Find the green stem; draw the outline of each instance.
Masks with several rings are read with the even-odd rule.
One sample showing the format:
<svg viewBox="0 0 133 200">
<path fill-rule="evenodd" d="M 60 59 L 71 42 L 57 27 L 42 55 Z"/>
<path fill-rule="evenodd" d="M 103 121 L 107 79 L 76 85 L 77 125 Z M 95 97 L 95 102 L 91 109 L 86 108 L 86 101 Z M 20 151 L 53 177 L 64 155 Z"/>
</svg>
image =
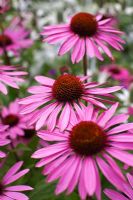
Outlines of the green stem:
<svg viewBox="0 0 133 200">
<path fill-rule="evenodd" d="M 87 57 L 86 52 L 83 58 L 83 66 L 84 76 L 87 76 Z"/>
<path fill-rule="evenodd" d="M 14 146 L 12 142 L 10 144 L 11 148 L 13 151 L 14 156 L 16 160 L 16 161 L 20 161 L 20 160 L 16 152 L 14 152 Z"/>
</svg>

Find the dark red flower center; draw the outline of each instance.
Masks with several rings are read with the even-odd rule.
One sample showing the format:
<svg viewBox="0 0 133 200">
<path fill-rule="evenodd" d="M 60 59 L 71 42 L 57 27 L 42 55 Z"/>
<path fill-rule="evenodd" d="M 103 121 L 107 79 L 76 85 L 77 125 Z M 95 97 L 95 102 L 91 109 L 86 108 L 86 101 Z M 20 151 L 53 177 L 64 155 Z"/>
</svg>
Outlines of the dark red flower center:
<svg viewBox="0 0 133 200">
<path fill-rule="evenodd" d="M 98 25 L 96 19 L 94 15 L 87 13 L 82 12 L 80 13 L 79 13 L 73 16 L 71 20 L 70 26 L 72 31 L 82 37 L 89 36 L 91 37 L 92 36 L 96 33 Z"/>
<path fill-rule="evenodd" d="M 70 101 L 77 100 L 82 96 L 83 92 L 83 85 L 79 78 L 69 74 L 64 74 L 66 75 L 61 75 L 55 82 L 52 89 L 53 95 L 53 97 L 57 99 L 58 101 L 62 102 L 66 102 Z"/>
<path fill-rule="evenodd" d="M 4 118 L 2 120 L 5 125 L 9 125 L 11 127 L 15 126 L 19 123 L 19 119 L 18 116 L 17 116 L 13 114 L 10 114 L 8 115 Z"/>
<path fill-rule="evenodd" d="M 0 47 L 7 46 L 12 44 L 12 40 L 6 35 L 0 35 Z"/>
<path fill-rule="evenodd" d="M 35 129 L 24 129 L 24 136 L 22 136 L 26 139 L 29 139 L 33 137 L 34 136 L 36 132 Z"/>
<path fill-rule="evenodd" d="M 0 195 L 2 195 L 4 190 L 4 187 L 2 183 L 0 181 Z"/>
<path fill-rule="evenodd" d="M 95 123 L 91 121 L 83 121 L 73 127 L 71 132 L 70 133 L 69 141 L 70 145 L 71 148 L 77 153 L 81 155 L 85 155 L 85 156 L 97 154 L 98 153 L 104 149 L 106 142 L 106 136 L 104 132 L 100 126 Z"/>
<path fill-rule="evenodd" d="M 119 74 L 120 73 L 120 69 L 116 68 L 113 68 L 109 70 L 111 73 L 115 74 Z"/>
</svg>

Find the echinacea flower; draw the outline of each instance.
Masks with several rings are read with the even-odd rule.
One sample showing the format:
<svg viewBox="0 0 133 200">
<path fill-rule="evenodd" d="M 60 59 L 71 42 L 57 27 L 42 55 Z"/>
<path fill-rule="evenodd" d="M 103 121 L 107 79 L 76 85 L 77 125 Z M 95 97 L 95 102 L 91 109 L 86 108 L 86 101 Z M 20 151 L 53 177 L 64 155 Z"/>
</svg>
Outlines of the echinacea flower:
<svg viewBox="0 0 133 200">
<path fill-rule="evenodd" d="M 0 54 L 1 56 L 4 52 L 4 48 L 7 52 L 9 51 L 13 52 L 16 56 L 17 55 L 19 54 L 21 49 L 29 48 L 33 43 L 32 39 L 31 39 L 28 37 L 30 32 L 26 30 L 24 26 L 21 24 L 20 23 L 20 19 L 16 18 L 14 19 L 13 19 L 10 25 L 6 28 L 5 29 L 1 35 L 0 33 Z"/>
<path fill-rule="evenodd" d="M 3 130 L 3 126 L 1 127 L 0 125 L 0 147 L 4 146 L 10 143 L 10 140 L 1 138 L 1 133 Z M 0 158 L 4 158 L 6 155 L 7 154 L 3 153 L 0 149 Z"/>
<path fill-rule="evenodd" d="M 124 189 L 120 191 L 122 192 L 115 191 L 114 189 L 105 189 L 105 191 L 104 191 L 106 195 L 107 195 L 110 200 L 132 200 L 133 198 L 133 175 L 132 175 L 128 173 L 127 175 L 128 183 L 124 183 L 122 184 L 123 188 Z"/>
<path fill-rule="evenodd" d="M 129 87 L 133 80 L 133 76 L 129 73 L 128 69 L 125 68 L 116 64 L 108 64 L 110 65 L 106 65 L 101 67 L 101 71 L 102 73 L 106 73 L 108 77 L 112 77 L 111 78 L 120 82 L 120 86 L 121 85 L 127 88 Z"/>
<path fill-rule="evenodd" d="M 10 103 L 9 106 L 10 107 L 3 107 L 1 113 L 0 119 L 1 121 L 1 125 L 3 125 L 3 129 L 6 125 L 6 129 L 3 132 L 2 136 L 3 138 L 7 138 L 7 137 L 12 139 L 16 139 L 17 136 L 23 136 L 24 134 L 24 129 L 28 128 L 27 127 L 26 123 L 26 119 L 21 115 L 20 114 L 21 107 L 18 103 L 18 99 L 16 100 L 15 101 Z"/>
<path fill-rule="evenodd" d="M 35 76 L 36 81 L 40 83 L 40 86 L 33 86 L 28 90 L 32 95 L 21 100 L 20 99 L 20 104 L 24 104 L 20 114 L 25 114 L 31 113 L 30 125 L 36 123 L 36 129 L 39 129 L 45 125 L 46 121 L 48 126 L 50 130 L 53 130 L 56 125 L 58 117 L 60 122 L 61 131 L 65 129 L 69 123 L 71 115 L 75 109 L 78 113 L 78 105 L 81 104 L 81 100 L 85 100 L 85 101 L 93 104 L 106 110 L 106 106 L 101 102 L 113 103 L 103 97 L 114 97 L 110 93 L 117 91 L 121 89 L 121 87 L 117 86 L 105 88 L 99 88 L 100 84 L 95 82 L 91 82 L 85 83 L 84 81 L 89 77 L 80 77 L 69 74 L 63 74 L 57 78 L 57 80 L 50 78 L 42 76 Z"/>
<path fill-rule="evenodd" d="M 99 14 L 101 13 L 97 14 L 97 15 L 101 15 L 102 16 L 100 20 L 100 21 L 103 20 L 110 19 L 109 23 L 108 21 L 109 26 L 112 26 L 117 27 L 118 21 L 117 17 L 114 15 L 109 14 L 105 13 L 106 14 Z"/>
<path fill-rule="evenodd" d="M 113 56 L 111 52 L 108 47 L 108 45 L 109 45 L 120 52 L 123 48 L 121 44 L 126 43 L 119 36 L 123 33 L 110 24 L 111 19 L 110 18 L 102 20 L 102 15 L 100 15 L 96 16 L 89 13 L 88 13 L 81 12 L 76 14 L 70 19 L 68 23 L 44 27 L 42 34 L 44 37 L 44 42 L 48 42 L 50 44 L 55 44 L 55 43 L 63 41 L 60 48 L 58 53 L 59 55 L 63 55 L 72 49 L 71 58 L 72 62 L 74 63 L 78 63 L 83 57 L 86 53 L 89 57 L 96 57 L 100 60 L 103 60 L 102 54 L 99 50 L 99 48 L 103 50 L 107 55 L 109 57 L 113 60 Z"/>
<path fill-rule="evenodd" d="M 15 68 L 17 67 L 11 66 L 7 66 L 3 65 L 1 66 L 0 64 L 0 92 L 1 92 L 6 95 L 8 93 L 7 89 L 5 85 L 7 85 L 11 87 L 19 89 L 17 88 L 19 88 L 17 84 L 17 83 L 21 83 L 25 81 L 22 78 L 22 76 L 27 75 L 27 72 L 21 71 L 19 71 Z"/>
<path fill-rule="evenodd" d="M 105 65 L 101 67 L 101 71 L 106 73 L 111 77 L 116 80 L 121 81 L 119 80 L 127 79 L 129 77 L 129 73 L 128 69 L 125 68 L 116 64 L 108 64 L 110 65 Z"/>
<path fill-rule="evenodd" d="M 22 177 L 29 172 L 29 169 L 26 169 L 19 171 L 23 163 L 21 160 L 20 162 L 18 162 L 12 166 L 0 181 L 0 200 L 27 200 L 29 199 L 26 195 L 21 192 L 26 191 L 28 191 L 34 189 L 31 187 L 26 185 L 22 185 L 8 186 L 10 184 L 16 181 L 17 180 Z"/>
<path fill-rule="evenodd" d="M 9 0 L 0 0 L 0 14 L 1 14 L 5 13 L 10 7 L 9 4 Z"/>
<path fill-rule="evenodd" d="M 19 144 L 21 144 L 28 145 L 36 134 L 36 130 L 34 128 L 30 128 L 26 127 L 28 128 L 23 130 L 24 131 L 24 135 L 22 136 L 17 136 L 16 139 L 15 138 L 12 142 L 14 148 L 15 147 Z M 23 150 L 19 149 L 21 150 L 18 152 L 17 152 L 20 156 L 23 152 Z"/>
<path fill-rule="evenodd" d="M 58 179 L 59 182 L 56 188 L 56 195 L 67 190 L 67 194 L 70 194 L 74 189 L 77 185 L 81 199 L 85 200 L 87 196 L 91 196 L 95 194 L 98 200 L 101 200 L 101 185 L 100 181 L 99 170 L 101 170 L 102 174 L 114 185 L 119 189 L 121 189 L 121 182 L 126 181 L 120 169 L 115 160 L 116 159 L 133 167 L 133 158 L 132 154 L 128 153 L 127 150 L 133 150 L 133 134 L 128 134 L 127 131 L 133 128 L 133 123 L 121 124 L 129 118 L 126 114 L 122 114 L 114 115 L 115 112 L 118 106 L 118 103 L 116 103 L 107 110 L 100 114 L 94 108 L 92 104 L 82 110 L 81 110 L 80 115 L 76 116 L 74 112 L 67 128 L 64 132 L 60 132 L 57 127 L 52 133 L 47 130 L 41 131 L 38 132 L 38 136 L 45 141 L 52 142 L 49 146 L 43 148 L 36 151 L 31 157 L 38 159 L 42 159 L 35 165 L 38 167 L 46 166 L 44 167 L 43 174 L 48 176 L 46 181 L 50 182 Z"/>
</svg>

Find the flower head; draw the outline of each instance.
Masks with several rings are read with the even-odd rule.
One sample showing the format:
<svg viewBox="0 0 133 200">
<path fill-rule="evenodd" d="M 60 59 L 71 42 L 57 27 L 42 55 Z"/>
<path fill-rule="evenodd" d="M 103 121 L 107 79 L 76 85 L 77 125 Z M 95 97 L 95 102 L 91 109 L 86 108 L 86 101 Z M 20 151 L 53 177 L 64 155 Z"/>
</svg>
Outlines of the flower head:
<svg viewBox="0 0 133 200">
<path fill-rule="evenodd" d="M 29 172 L 29 169 L 26 169 L 19 171 L 23 163 L 23 162 L 19 161 L 21 162 L 18 162 L 12 166 L 4 176 L 2 180 L 0 180 L 0 199 L 2 200 L 9 199 L 16 200 L 23 199 L 21 200 L 27 199 L 27 200 L 29 199 L 26 195 L 21 192 L 30 190 L 34 189 L 29 186 L 24 185 L 8 186 L 10 184 L 14 182 Z"/>
<path fill-rule="evenodd" d="M 19 88 L 17 84 L 17 83 L 21 83 L 25 81 L 21 78 L 21 77 L 28 74 L 26 73 L 28 72 L 21 71 L 17 71 L 17 69 L 13 66 L 0 66 L 0 92 L 4 93 L 2 94 L 6 94 L 8 93 L 7 89 L 5 85 L 7 85 L 11 87 L 19 89 L 17 88 Z"/>
<path fill-rule="evenodd" d="M 132 74 L 131 76 L 130 74 L 128 70 L 128 69 L 125 68 L 116 64 L 111 64 L 103 66 L 102 65 L 101 70 L 102 72 L 107 74 L 110 77 L 115 80 L 119 81 L 121 83 L 119 84 L 127 88 L 128 87 L 129 87 L 132 82 L 133 78 Z"/>
<path fill-rule="evenodd" d="M 31 113 L 31 120 L 30 124 L 36 123 L 36 128 L 39 129 L 45 125 L 46 121 L 48 126 L 50 130 L 54 129 L 56 125 L 59 116 L 59 122 L 61 130 L 64 130 L 68 125 L 72 114 L 75 110 L 79 111 L 79 105 L 82 106 L 81 100 L 85 100 L 85 101 L 93 104 L 106 110 L 106 106 L 101 102 L 113 103 L 103 97 L 114 97 L 110 93 L 117 91 L 122 88 L 118 86 L 105 88 L 99 88 L 100 84 L 95 82 L 91 82 L 85 83 L 84 81 L 89 77 L 80 77 L 69 74 L 64 74 L 60 76 L 56 80 L 42 76 L 36 76 L 35 80 L 41 84 L 41 86 L 34 86 L 28 89 L 32 95 L 21 100 L 20 99 L 20 104 L 24 105 L 22 111 L 21 109 L 21 114 L 26 114 Z"/>
<path fill-rule="evenodd" d="M 113 198 L 113 200 L 117 199 L 122 200 L 132 200 L 133 198 L 133 175 L 132 175 L 128 173 L 127 175 L 128 183 L 124 183 L 122 184 L 123 188 L 123 190 L 121 190 L 121 192 L 116 191 L 112 189 L 105 189 L 104 193 L 105 191 L 105 193 L 108 197 L 108 198 L 112 200 Z"/>
<path fill-rule="evenodd" d="M 63 55 L 72 49 L 71 59 L 73 63 L 78 63 L 83 57 L 86 53 L 89 57 L 96 57 L 101 60 L 103 60 L 102 54 L 99 50 L 100 47 L 105 53 L 106 53 L 109 58 L 114 59 L 113 58 L 112 54 L 108 47 L 108 45 L 119 51 L 123 49 L 121 42 L 123 45 L 124 41 L 118 36 L 122 34 L 122 32 L 117 30 L 111 23 L 110 25 L 111 18 L 106 19 L 102 19 L 102 15 L 98 15 L 96 16 L 89 13 L 87 13 L 81 12 L 74 15 L 67 24 L 56 25 L 52 26 L 48 26 L 44 27 L 44 32 L 43 30 L 42 35 L 44 35 L 44 42 L 48 42 L 50 44 L 55 44 L 55 43 L 63 41 L 63 42 L 59 50 L 59 55 Z"/>
<path fill-rule="evenodd" d="M 0 14 L 1 14 L 5 13 L 10 7 L 9 4 L 9 0 L 0 0 Z"/>
<path fill-rule="evenodd" d="M 48 176 L 46 181 L 50 182 L 59 179 L 59 182 L 56 188 L 56 195 L 66 190 L 69 195 L 72 192 L 77 185 L 81 199 L 85 200 L 87 195 L 91 196 L 95 194 L 98 200 L 102 199 L 101 198 L 101 186 L 99 174 L 99 169 L 107 179 L 119 189 L 121 189 L 121 182 L 125 182 L 125 179 L 119 167 L 115 161 L 115 159 L 130 165 L 133 166 L 133 159 L 132 155 L 125 150 L 133 150 L 133 135 L 128 133 L 127 131 L 133 128 L 133 123 L 123 124 L 122 123 L 127 120 L 128 116 L 123 114 L 114 115 L 118 105 L 118 102 L 109 109 L 98 115 L 98 111 L 94 109 L 93 105 L 86 107 L 80 111 L 80 115 L 73 114 L 68 127 L 64 132 L 60 132 L 58 128 L 51 133 L 46 130 L 38 132 L 38 136 L 45 141 L 51 142 L 53 143 L 48 145 L 48 146 L 38 150 L 31 156 L 34 158 L 41 159 L 36 166 L 39 167 L 45 166 L 43 174 Z"/>
<path fill-rule="evenodd" d="M 28 128 L 27 127 L 26 123 L 26 119 L 22 116 L 20 115 L 20 111 L 21 107 L 18 103 L 18 100 L 13 101 L 15 102 L 10 103 L 9 107 L 4 107 L 1 112 L 1 125 L 4 127 L 2 128 L 6 127 L 2 134 L 3 139 L 4 138 L 7 138 L 16 139 L 17 136 L 23 136 L 24 134 L 24 129 Z"/>
<path fill-rule="evenodd" d="M 129 77 L 129 73 L 128 69 L 127 69 L 116 64 L 110 64 L 108 65 L 102 66 L 101 71 L 106 73 L 111 77 L 116 80 L 120 81 L 128 78 Z"/>
<path fill-rule="evenodd" d="M 9 51 L 13 52 L 16 55 L 18 55 L 21 49 L 29 48 L 33 43 L 32 39 L 28 38 L 30 32 L 26 30 L 22 24 L 20 23 L 20 19 L 18 18 L 14 18 L 9 26 L 9 27 L 6 28 L 2 34 L 0 34 L 0 54 L 1 56 L 4 52 L 4 48 L 7 52 Z"/>
</svg>

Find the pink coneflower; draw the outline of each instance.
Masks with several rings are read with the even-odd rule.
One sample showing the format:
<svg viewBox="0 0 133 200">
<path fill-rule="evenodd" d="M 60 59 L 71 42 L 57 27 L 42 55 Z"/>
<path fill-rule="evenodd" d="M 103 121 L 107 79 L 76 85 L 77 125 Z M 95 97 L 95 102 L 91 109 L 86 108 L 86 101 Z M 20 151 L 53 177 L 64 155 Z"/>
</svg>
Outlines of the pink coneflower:
<svg viewBox="0 0 133 200">
<path fill-rule="evenodd" d="M 129 78 L 129 73 L 128 69 L 127 69 L 116 64 L 108 64 L 110 65 L 106 65 L 101 67 L 101 71 L 106 73 L 111 77 L 116 80 L 121 81 Z"/>
<path fill-rule="evenodd" d="M 129 117 L 125 114 L 120 114 L 113 116 L 119 103 L 115 103 L 111 108 L 100 114 L 94 109 L 93 105 L 86 107 L 82 110 L 80 110 L 80 114 L 77 118 L 74 112 L 68 127 L 64 133 L 59 131 L 57 128 L 52 133 L 46 130 L 38 132 L 38 136 L 45 141 L 49 141 L 52 142 L 49 146 L 36 151 L 32 156 L 34 158 L 41 159 L 36 166 L 39 167 L 46 165 L 43 171 L 43 175 L 48 175 L 47 180 L 49 182 L 59 179 L 59 182 L 56 188 L 56 195 L 66 190 L 69 195 L 77 185 L 78 187 L 79 193 L 82 200 L 86 199 L 87 195 L 91 196 L 96 194 L 98 200 L 102 199 L 101 198 L 101 186 L 99 174 L 98 169 L 99 168 L 105 177 L 113 184 L 117 187 L 121 189 L 121 181 L 125 181 L 125 179 L 121 172 L 120 168 L 115 161 L 115 159 L 130 165 L 133 166 L 133 155 L 129 153 L 125 150 L 133 150 L 133 135 L 127 133 L 128 130 L 133 128 L 133 123 L 121 124 Z M 56 141 L 54 145 L 52 141 Z M 65 123 L 65 120 L 62 122 Z"/>
<path fill-rule="evenodd" d="M 21 77 L 28 74 L 26 73 L 28 72 L 21 71 L 17 71 L 16 67 L 12 66 L 0 66 L 0 92 L 4 93 L 2 94 L 6 94 L 8 93 L 7 89 L 5 85 L 7 85 L 14 88 L 19 88 L 17 84 L 17 83 L 21 83 L 25 81 L 21 78 Z"/>
<path fill-rule="evenodd" d="M 81 100 L 84 100 L 102 108 L 106 110 L 106 106 L 102 102 L 112 103 L 111 101 L 105 100 L 104 96 L 105 97 L 112 97 L 111 93 L 119 90 L 122 88 L 118 86 L 106 88 L 99 88 L 100 84 L 95 82 L 91 82 L 85 83 L 84 81 L 89 77 L 80 77 L 68 74 L 65 74 L 58 77 L 57 80 L 42 76 L 36 76 L 35 80 L 41 84 L 41 86 L 34 86 L 29 88 L 29 92 L 33 94 L 32 95 L 21 100 L 20 99 L 20 104 L 24 104 L 21 114 L 33 113 L 30 125 L 36 123 L 36 129 L 40 129 L 42 126 L 46 125 L 45 123 L 47 120 L 47 124 L 50 130 L 53 130 L 56 125 L 58 116 L 60 116 L 60 122 L 61 131 L 65 129 L 69 123 L 73 110 L 77 110 L 78 112 L 79 106 L 77 105 L 81 105 Z"/>
<path fill-rule="evenodd" d="M 0 34 L 0 55 L 4 53 L 4 48 L 6 51 L 10 51 L 13 52 L 17 56 L 21 49 L 29 48 L 33 43 L 32 39 L 31 39 L 28 37 L 30 32 L 26 30 L 22 24 L 20 24 L 20 20 L 17 18 L 15 18 L 8 27 L 4 30 L 2 34 Z"/>
<path fill-rule="evenodd" d="M 31 141 L 36 134 L 36 130 L 32 128 L 31 129 L 28 128 L 23 130 L 24 131 L 24 135 L 22 136 L 17 136 L 16 139 L 15 138 L 12 142 L 14 148 L 15 147 L 19 144 L 23 144 L 27 146 Z M 19 154 L 17 155 L 22 155 L 24 151 L 22 150 L 21 150 L 17 152 Z"/>
<path fill-rule="evenodd" d="M 29 199 L 26 195 L 21 192 L 26 191 L 34 189 L 33 188 L 29 186 L 25 185 L 21 185 L 9 186 L 8 185 L 14 182 L 29 172 L 29 169 L 26 169 L 19 171 L 23 163 L 23 162 L 19 161 L 21 162 L 18 162 L 12 166 L 4 176 L 3 178 L 0 182 L 0 199 L 3 200 L 27 200 Z"/>
<path fill-rule="evenodd" d="M 4 139 L 0 137 L 0 147 L 4 146 L 10 143 L 10 140 L 6 139 Z M 4 158 L 6 155 L 7 154 L 3 153 L 0 149 L 0 158 Z M 0 134 L 1 136 L 1 131 L 2 131 L 4 130 L 0 128 L 1 130 L 0 129 Z"/>
<path fill-rule="evenodd" d="M 20 111 L 21 107 L 18 103 L 18 100 L 15 101 L 11 103 L 10 103 L 9 107 L 4 107 L 1 112 L 1 123 L 3 126 L 4 127 L 6 126 L 7 127 L 5 131 L 3 133 L 3 137 L 7 137 L 12 139 L 16 139 L 17 136 L 23 136 L 24 134 L 24 129 L 27 128 L 26 123 L 26 122 L 25 118 L 21 115 L 20 116 Z"/>
<path fill-rule="evenodd" d="M 102 14 L 102 16 L 100 20 L 100 21 L 103 20 L 110 19 L 109 23 L 108 21 L 109 26 L 115 26 L 116 27 L 118 23 L 118 20 L 116 16 L 110 14 L 104 13 L 106 14 Z M 100 15 L 100 14 L 101 13 L 97 14 Z"/>
<path fill-rule="evenodd" d="M 107 195 L 109 199 L 114 200 L 133 200 L 133 177 L 132 175 L 128 173 L 127 175 L 128 183 L 123 183 L 123 190 L 121 190 L 121 192 L 116 191 L 112 189 L 107 189 L 104 191 L 106 195 Z"/>
<path fill-rule="evenodd" d="M 9 0 L 0 0 L 0 14 L 1 14 L 5 13 L 10 7 L 9 4 Z"/>
<path fill-rule="evenodd" d="M 118 30 L 111 25 L 110 24 L 111 19 L 110 18 L 101 20 L 102 19 L 102 15 L 100 15 L 96 16 L 88 13 L 81 12 L 74 15 L 67 24 L 63 24 L 51 26 L 48 26 L 44 27 L 44 31 L 41 34 L 45 36 L 44 41 L 44 42 L 48 42 L 50 44 L 55 44 L 55 43 L 63 41 L 63 42 L 59 50 L 59 55 L 63 55 L 72 49 L 71 59 L 73 63 L 78 63 L 83 57 L 86 53 L 89 57 L 96 57 L 101 60 L 103 60 L 102 54 L 99 50 L 100 47 L 105 53 L 106 53 L 109 58 L 114 59 L 113 58 L 112 54 L 107 45 L 109 45 L 115 49 L 119 51 L 123 49 L 123 48 L 121 44 L 125 42 L 118 36 L 122 34 L 122 32 Z"/>
</svg>

